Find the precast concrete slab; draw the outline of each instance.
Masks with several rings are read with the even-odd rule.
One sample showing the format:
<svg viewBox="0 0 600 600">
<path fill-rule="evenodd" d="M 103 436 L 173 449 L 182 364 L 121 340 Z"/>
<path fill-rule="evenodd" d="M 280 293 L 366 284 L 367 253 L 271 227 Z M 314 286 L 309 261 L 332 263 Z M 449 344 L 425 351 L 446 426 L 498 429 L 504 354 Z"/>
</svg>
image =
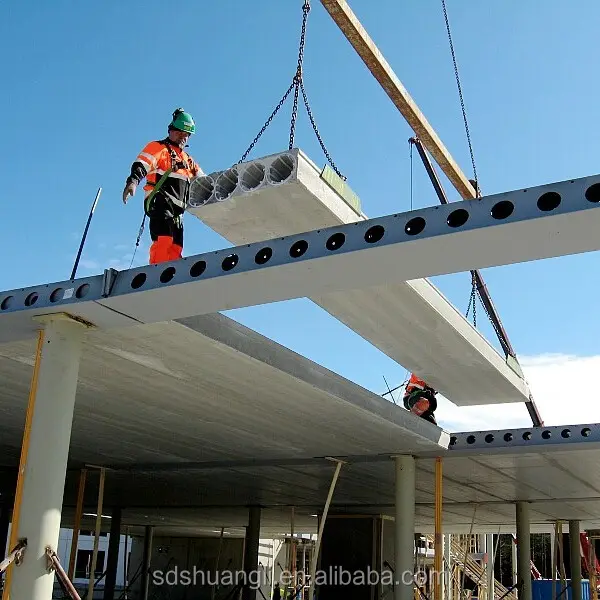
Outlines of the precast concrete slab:
<svg viewBox="0 0 600 600">
<path fill-rule="evenodd" d="M 158 461 L 195 461 L 311 458 L 338 454 L 410 452 L 448 448 L 449 436 L 439 428 L 412 415 L 404 409 L 302 357 L 222 315 L 216 314 L 170 322 L 136 326 L 110 331 L 90 331 L 85 339 L 81 359 L 70 452 L 71 461 L 97 464 Z M 2 417 L 2 444 L 20 448 L 36 341 L 27 340 L 0 345 L 0 413 Z"/>
<path fill-rule="evenodd" d="M 598 442 L 590 435 L 570 444 L 558 445 L 541 438 L 531 444 L 500 453 L 478 450 L 435 453 L 443 455 L 443 518 L 445 532 L 482 532 L 515 531 L 515 502 L 529 503 L 534 531 L 550 531 L 555 520 L 580 519 L 583 527 L 600 527 L 600 468 L 597 461 Z M 131 521 L 139 525 L 153 521 L 163 526 L 189 527 L 227 524 L 236 525 L 247 516 L 247 505 L 257 504 L 274 511 L 274 519 L 280 518 L 279 527 L 289 527 L 288 511 L 293 507 L 300 520 L 318 513 L 324 505 L 335 464 L 323 458 L 294 461 L 215 461 L 202 464 L 166 463 L 162 465 L 112 465 L 106 480 L 105 497 L 107 505 L 121 503 L 127 506 Z M 391 456 L 347 456 L 336 486 L 331 508 L 332 514 L 381 514 L 392 517 L 394 513 L 394 464 Z M 416 455 L 416 529 L 422 532 L 432 532 L 434 524 L 435 459 L 425 451 Z M 72 471 L 65 502 L 72 508 L 77 496 L 77 472 Z M 87 499 L 90 507 L 95 506 L 96 483 L 90 482 Z M 600 424 L 567 427 L 573 431 L 585 427 L 598 431 Z M 498 437 L 503 431 L 485 432 Z"/>
<path fill-rule="evenodd" d="M 310 295 L 311 300 L 394 360 L 425 379 L 451 401 L 459 406 L 524 401 L 528 400 L 529 390 L 520 373 L 514 371 L 487 340 L 465 319 L 428 280 L 420 279 L 404 282 L 386 282 L 382 285 L 325 294 Z M 190 213 L 234 244 L 254 243 L 265 239 L 293 235 L 321 227 L 327 228 L 367 220 L 358 200 L 345 184 L 323 174 L 299 149 L 261 158 L 238 165 L 234 168 L 198 178 L 192 186 Z M 356 269 L 352 274 L 359 282 L 363 275 Z M 229 182 L 226 192 L 223 182 Z"/>
</svg>

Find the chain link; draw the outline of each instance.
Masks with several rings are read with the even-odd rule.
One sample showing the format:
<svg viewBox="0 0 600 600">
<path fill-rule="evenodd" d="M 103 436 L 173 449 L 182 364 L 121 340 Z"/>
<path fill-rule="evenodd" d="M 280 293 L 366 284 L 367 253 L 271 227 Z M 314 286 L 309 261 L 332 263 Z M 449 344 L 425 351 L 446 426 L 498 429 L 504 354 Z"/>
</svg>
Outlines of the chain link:
<svg viewBox="0 0 600 600">
<path fill-rule="evenodd" d="M 237 164 L 239 164 L 245 160 L 248 156 L 260 138 L 271 122 L 283 105 L 294 87 L 295 83 L 293 81 L 265 123 L 248 148 L 244 153 L 240 159 Z"/>
<path fill-rule="evenodd" d="M 310 0 L 305 0 L 302 8 L 303 14 L 296 72 L 289 87 L 284 95 L 263 126 L 237 164 L 243 162 L 248 156 L 273 119 L 279 111 L 292 91 L 294 89 L 293 104 L 291 115 L 289 139 L 288 149 L 291 150 L 294 146 L 298 112 L 299 98 L 300 91 L 302 92 L 303 100 L 312 126 L 321 148 L 330 165 L 335 172 L 342 180 L 346 181 L 346 177 L 342 175 L 334 163 L 322 139 L 314 118 L 303 83 L 303 65 L 306 36 L 306 27 L 308 15 L 311 9 Z"/>
<path fill-rule="evenodd" d="M 300 84 L 305 106 L 314 131 L 323 152 L 327 160 L 332 168 L 339 177 L 344 181 L 346 181 L 346 176 L 342 175 L 334 163 L 328 151 L 325 146 L 318 129 L 316 124 L 310 107 L 308 101 L 304 86 L 302 80 Z"/>
<path fill-rule="evenodd" d="M 452 38 L 446 6 L 445 0 L 441 0 L 450 47 L 454 68 L 455 75 L 461 107 L 470 154 L 475 182 L 478 183 L 477 171 L 476 170 L 474 155 L 470 134 L 466 112 L 457 64 Z M 480 196 L 479 191 L 479 184 L 476 187 L 478 197 Z"/>
<path fill-rule="evenodd" d="M 477 293 L 476 278 L 474 273 L 472 271 L 472 284 L 470 297 L 465 317 L 468 318 L 472 306 L 473 312 L 473 324 L 475 328 L 477 326 L 476 315 L 476 305 Z"/>
</svg>

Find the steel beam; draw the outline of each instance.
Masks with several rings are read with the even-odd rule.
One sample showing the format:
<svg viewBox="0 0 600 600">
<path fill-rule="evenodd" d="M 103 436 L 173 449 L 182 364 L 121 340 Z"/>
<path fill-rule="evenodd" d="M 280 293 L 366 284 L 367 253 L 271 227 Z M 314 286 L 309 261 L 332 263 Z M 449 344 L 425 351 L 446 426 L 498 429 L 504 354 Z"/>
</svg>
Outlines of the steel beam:
<svg viewBox="0 0 600 600">
<path fill-rule="evenodd" d="M 553 426 L 548 427 L 512 428 L 496 430 L 478 431 L 455 433 L 451 435 L 449 448 L 453 455 L 462 455 L 489 454 L 539 451 L 542 447 L 544 452 L 584 449 L 591 450 L 600 447 L 600 424 L 596 423 L 584 424 Z"/>
<path fill-rule="evenodd" d="M 69 282 L 69 289 L 80 291 L 66 295 L 65 284 L 43 285 L 0 293 L 0 341 L 6 341 L 14 332 L 31 335 L 34 326 L 21 320 L 36 314 L 63 311 L 101 315 L 96 325 L 111 323 L 115 327 L 136 323 L 162 322 L 178 318 L 344 290 L 368 287 L 430 276 L 600 250 L 600 175 L 485 197 L 462 207 L 451 205 L 433 207 L 202 254 L 169 263 L 141 267 L 117 273 L 108 294 L 103 276 Z"/>
</svg>

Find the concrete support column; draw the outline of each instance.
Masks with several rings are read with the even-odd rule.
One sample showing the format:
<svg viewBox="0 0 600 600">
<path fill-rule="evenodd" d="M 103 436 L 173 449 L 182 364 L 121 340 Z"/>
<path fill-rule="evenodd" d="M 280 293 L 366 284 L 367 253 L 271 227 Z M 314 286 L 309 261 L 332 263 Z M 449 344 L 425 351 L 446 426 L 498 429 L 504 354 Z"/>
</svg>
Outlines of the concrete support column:
<svg viewBox="0 0 600 600">
<path fill-rule="evenodd" d="M 494 586 L 495 582 L 494 571 L 495 555 L 494 534 L 486 534 L 486 549 L 488 558 L 487 563 L 487 579 L 488 595 L 487 593 L 488 600 L 494 600 Z"/>
<path fill-rule="evenodd" d="M 577 520 L 569 520 L 569 542 L 570 552 L 571 576 L 572 600 L 582 600 L 582 574 L 581 565 L 580 542 L 580 522 Z"/>
<path fill-rule="evenodd" d="M 254 582 L 257 575 L 259 556 L 260 526 L 261 510 L 259 506 L 251 506 L 249 509 L 249 518 L 248 525 L 246 529 L 246 538 L 244 558 L 244 571 L 246 578 L 248 584 Z M 257 590 L 250 587 L 250 585 L 245 585 L 242 591 L 242 600 L 256 600 L 256 596 Z"/>
<path fill-rule="evenodd" d="M 106 571 L 106 577 L 104 591 L 104 600 L 114 600 L 117 575 L 120 544 L 121 528 L 121 518 L 122 514 L 121 507 L 117 506 L 112 509 L 111 518 L 112 516 L 109 537 L 109 541 L 107 554 Z"/>
<path fill-rule="evenodd" d="M 530 528 L 530 508 L 528 503 L 524 502 L 518 502 L 516 506 L 517 546 L 517 578 L 519 585 L 519 600 L 532 600 L 531 567 Z"/>
<path fill-rule="evenodd" d="M 513 585 L 517 585 L 518 578 L 517 573 L 517 547 L 515 543 L 512 543 L 511 550 L 512 548 L 511 557 L 511 565 L 512 571 Z"/>
<path fill-rule="evenodd" d="M 87 327 L 65 315 L 55 314 L 42 318 L 44 330 L 40 331 L 27 412 L 11 534 L 11 542 L 27 538 L 27 547 L 22 564 L 9 570 L 9 581 L 3 597 L 12 600 L 51 600 L 55 573 L 48 571 L 45 553 L 47 545 L 56 551 L 58 544 L 65 479 L 82 343 Z"/>
<path fill-rule="evenodd" d="M 444 573 L 442 581 L 443 581 L 442 598 L 445 600 L 451 597 L 452 590 L 451 587 L 451 575 L 452 569 L 451 552 L 452 534 L 444 534 L 444 554 L 443 573 Z"/>
<path fill-rule="evenodd" d="M 151 562 L 153 541 L 154 527 L 150 525 L 145 526 L 145 531 L 142 563 L 140 600 L 148 600 L 149 596 Z"/>
<path fill-rule="evenodd" d="M 394 600 L 413 600 L 413 573 L 415 518 L 415 489 L 416 469 L 414 456 L 395 456 L 395 544 L 394 548 L 395 570 Z"/>
</svg>

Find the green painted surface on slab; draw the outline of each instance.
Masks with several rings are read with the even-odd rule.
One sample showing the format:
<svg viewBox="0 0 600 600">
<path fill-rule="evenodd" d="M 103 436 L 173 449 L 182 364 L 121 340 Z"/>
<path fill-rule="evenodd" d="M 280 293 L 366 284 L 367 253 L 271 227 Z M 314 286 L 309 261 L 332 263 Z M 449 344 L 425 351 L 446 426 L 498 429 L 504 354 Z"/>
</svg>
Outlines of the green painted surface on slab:
<svg viewBox="0 0 600 600">
<path fill-rule="evenodd" d="M 330 166 L 326 165 L 322 171 L 320 177 L 330 185 L 344 200 L 351 207 L 359 214 L 361 214 L 361 203 L 359 198 L 348 185 L 344 180 L 340 178 Z"/>
</svg>

